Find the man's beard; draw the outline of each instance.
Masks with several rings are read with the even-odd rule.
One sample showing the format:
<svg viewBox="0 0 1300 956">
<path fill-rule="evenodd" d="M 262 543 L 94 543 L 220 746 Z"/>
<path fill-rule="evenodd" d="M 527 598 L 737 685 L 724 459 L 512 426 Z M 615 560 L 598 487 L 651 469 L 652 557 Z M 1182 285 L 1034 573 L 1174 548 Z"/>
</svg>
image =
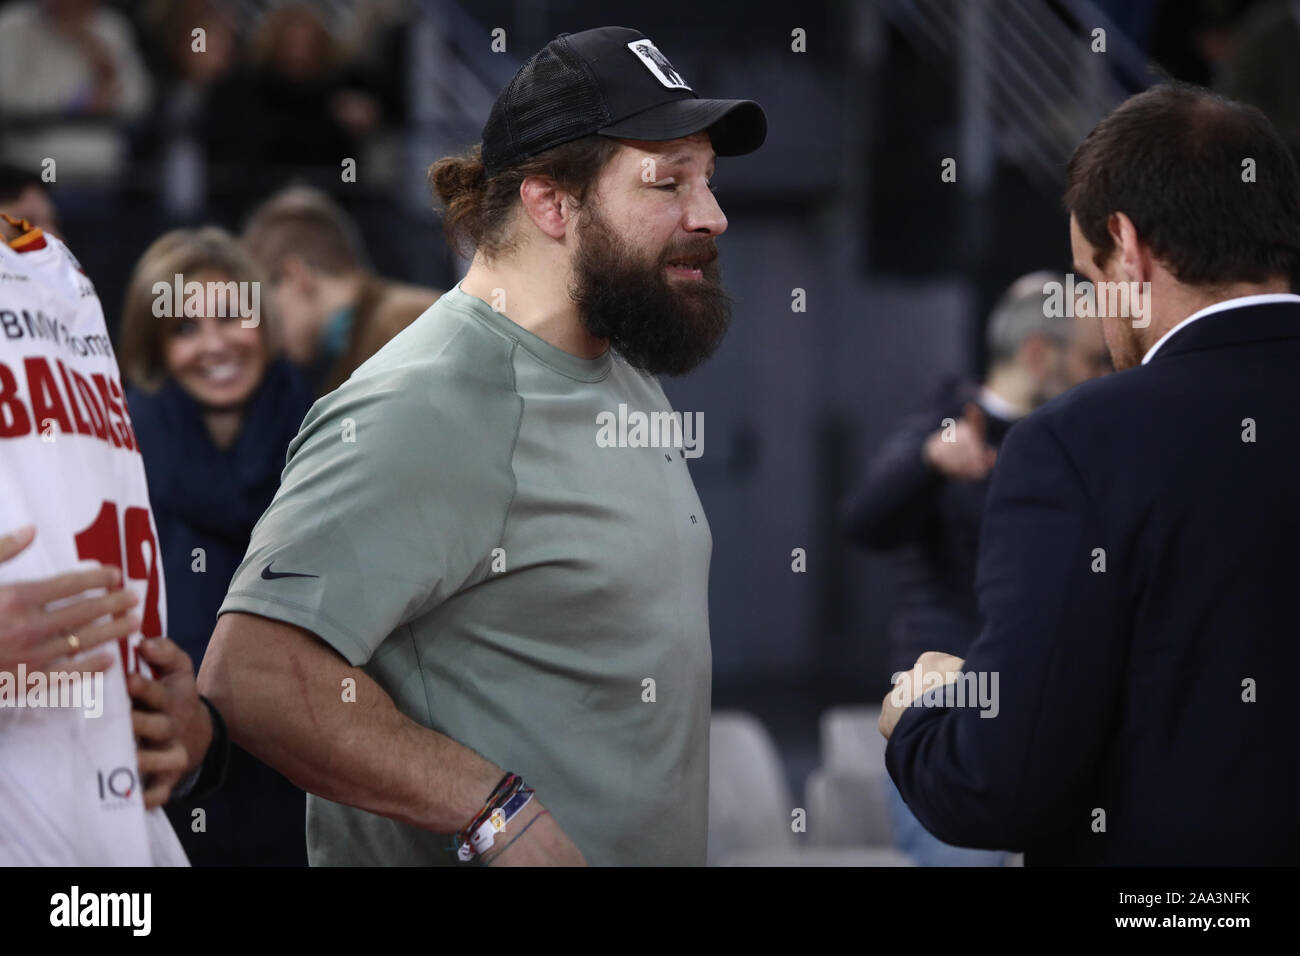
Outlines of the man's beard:
<svg viewBox="0 0 1300 956">
<path fill-rule="evenodd" d="M 717 349 L 729 325 L 732 302 L 721 287 L 716 247 L 712 236 L 693 236 L 671 246 L 649 263 L 633 246 L 616 234 L 591 201 L 582 211 L 581 233 L 574 259 L 570 295 L 589 334 L 607 341 L 631 366 L 653 375 L 681 375 L 694 369 Z M 670 280 L 667 263 L 684 259 L 702 270 L 702 278 Z"/>
</svg>

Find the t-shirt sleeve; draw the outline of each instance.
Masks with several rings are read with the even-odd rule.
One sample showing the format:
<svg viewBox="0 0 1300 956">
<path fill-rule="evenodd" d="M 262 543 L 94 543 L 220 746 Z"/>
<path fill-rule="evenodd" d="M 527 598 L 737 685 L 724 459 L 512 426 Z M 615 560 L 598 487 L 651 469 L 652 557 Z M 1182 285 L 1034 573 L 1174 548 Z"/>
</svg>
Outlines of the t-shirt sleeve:
<svg viewBox="0 0 1300 956">
<path fill-rule="evenodd" d="M 484 380 L 442 381 L 432 389 L 426 365 L 423 375 L 384 375 L 355 379 L 315 403 L 290 447 L 279 491 L 253 531 L 245 558 L 237 570 L 219 614 L 237 610 L 286 622 L 313 632 L 355 665 L 363 665 L 394 630 L 438 605 L 490 569 L 492 549 L 499 544 L 514 487 L 511 460 L 521 407 L 517 396 Z"/>
</svg>

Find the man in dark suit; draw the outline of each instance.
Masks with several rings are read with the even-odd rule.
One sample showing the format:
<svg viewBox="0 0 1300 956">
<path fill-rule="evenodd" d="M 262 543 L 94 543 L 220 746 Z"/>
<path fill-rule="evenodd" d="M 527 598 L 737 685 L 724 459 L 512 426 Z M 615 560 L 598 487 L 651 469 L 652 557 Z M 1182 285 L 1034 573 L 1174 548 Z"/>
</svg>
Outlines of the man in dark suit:
<svg viewBox="0 0 1300 956">
<path fill-rule="evenodd" d="M 1131 97 L 1091 132 L 1070 161 L 1066 197 L 1076 272 L 1090 283 L 1117 374 L 1077 387 L 1016 424 L 1001 446 L 983 524 L 976 588 L 986 626 L 963 660 L 941 652 L 924 653 L 885 700 L 880 721 L 889 772 L 915 815 L 936 836 L 955 845 L 1024 850 L 1027 864 L 1224 865 L 1299 864 L 1300 721 L 1289 706 L 1291 677 L 1300 667 L 1293 594 L 1300 530 L 1300 431 L 1293 414 L 1300 392 L 1300 297 L 1290 293 L 1300 269 L 1300 177 L 1288 150 L 1260 112 L 1197 88 L 1170 84 Z"/>
</svg>

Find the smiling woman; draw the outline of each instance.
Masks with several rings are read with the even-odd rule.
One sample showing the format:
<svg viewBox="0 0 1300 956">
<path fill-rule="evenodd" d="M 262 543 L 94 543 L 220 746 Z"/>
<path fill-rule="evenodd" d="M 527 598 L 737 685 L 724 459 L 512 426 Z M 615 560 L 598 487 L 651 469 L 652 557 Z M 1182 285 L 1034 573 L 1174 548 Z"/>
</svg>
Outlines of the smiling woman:
<svg viewBox="0 0 1300 956">
<path fill-rule="evenodd" d="M 198 664 L 203 658 L 226 587 L 247 546 L 252 528 L 277 490 L 286 450 L 310 404 L 310 395 L 298 372 L 279 354 L 277 319 L 260 293 L 261 275 L 234 238 L 220 229 L 171 231 L 154 242 L 137 263 L 123 308 L 120 360 L 127 387 L 127 403 L 145 465 L 157 527 L 173 637 Z M 224 789 L 203 799 L 205 829 L 194 833 L 193 806 L 182 800 L 167 809 L 194 865 L 305 864 L 301 833 L 306 800 L 303 793 L 243 751 L 233 748 Z"/>
<path fill-rule="evenodd" d="M 260 292 L 262 276 L 232 235 L 212 227 L 192 230 L 175 230 L 160 237 L 144 253 L 132 274 L 123 309 L 120 358 L 124 376 L 138 389 L 154 393 L 187 357 L 173 357 L 173 342 L 203 339 L 213 358 L 228 358 L 226 350 L 237 352 L 243 363 L 254 366 L 254 386 L 271 353 L 278 349 L 277 322 L 262 306 Z M 204 404 L 220 407 L 242 404 L 252 389 L 212 397 Z"/>
<path fill-rule="evenodd" d="M 124 376 L 136 389 L 153 394 L 169 379 L 202 408 L 203 423 L 213 441 L 222 451 L 231 448 L 243 423 L 245 407 L 261 382 L 273 349 L 274 322 L 260 310 L 260 277 L 255 266 L 230 235 L 214 227 L 194 230 L 174 230 L 155 241 L 142 257 L 131 279 L 123 312 L 122 361 Z"/>
</svg>

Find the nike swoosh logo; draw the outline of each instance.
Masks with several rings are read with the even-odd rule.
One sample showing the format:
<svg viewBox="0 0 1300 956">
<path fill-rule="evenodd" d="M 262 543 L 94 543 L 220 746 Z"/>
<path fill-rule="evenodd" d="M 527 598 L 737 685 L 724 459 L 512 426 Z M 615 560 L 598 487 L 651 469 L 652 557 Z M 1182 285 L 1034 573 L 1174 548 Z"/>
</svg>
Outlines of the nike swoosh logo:
<svg viewBox="0 0 1300 956">
<path fill-rule="evenodd" d="M 266 580 L 272 580 L 282 578 L 294 577 L 317 578 L 320 575 L 291 572 L 273 572 L 271 568 L 273 560 L 261 571 L 261 577 Z"/>
</svg>

